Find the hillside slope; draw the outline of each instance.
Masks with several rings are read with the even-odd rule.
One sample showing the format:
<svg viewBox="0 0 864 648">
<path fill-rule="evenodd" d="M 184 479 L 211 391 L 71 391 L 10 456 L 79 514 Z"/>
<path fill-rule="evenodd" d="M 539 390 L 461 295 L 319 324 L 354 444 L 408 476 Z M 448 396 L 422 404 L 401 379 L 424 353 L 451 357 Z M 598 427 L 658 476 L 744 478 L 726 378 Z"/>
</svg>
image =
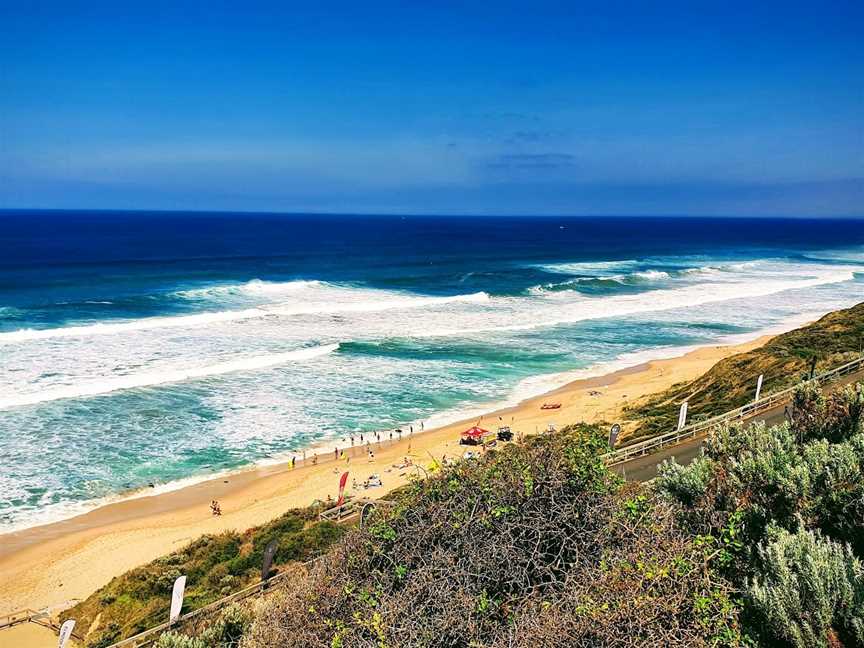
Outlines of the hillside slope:
<svg viewBox="0 0 864 648">
<path fill-rule="evenodd" d="M 307 560 L 322 553 L 344 533 L 344 528 L 331 523 L 317 521 L 318 507 L 305 509 L 295 509 L 264 525 L 252 528 L 242 533 L 228 532 L 217 535 L 204 535 L 183 548 L 115 578 L 83 601 L 63 613 L 62 619 L 75 619 L 79 633 L 85 636 L 87 648 L 100 648 L 167 621 L 173 582 L 179 576 L 185 574 L 188 578 L 183 613 L 202 607 L 259 579 L 264 549 L 271 540 L 278 540 L 279 548 L 274 558 L 276 570 L 291 562 Z"/>
<path fill-rule="evenodd" d="M 688 420 L 694 422 L 742 406 L 753 399 L 758 375 L 764 374 L 762 394 L 766 395 L 797 383 L 809 373 L 812 359 L 816 358 L 816 373 L 821 372 L 858 357 L 864 337 L 864 302 L 851 308 L 830 313 L 813 323 L 777 336 L 760 348 L 721 360 L 707 372 L 694 381 L 678 384 L 663 392 L 651 396 L 625 409 L 624 419 L 637 422 L 635 430 L 623 442 L 631 442 L 673 430 L 676 423 L 681 402 L 688 401 Z"/>
</svg>

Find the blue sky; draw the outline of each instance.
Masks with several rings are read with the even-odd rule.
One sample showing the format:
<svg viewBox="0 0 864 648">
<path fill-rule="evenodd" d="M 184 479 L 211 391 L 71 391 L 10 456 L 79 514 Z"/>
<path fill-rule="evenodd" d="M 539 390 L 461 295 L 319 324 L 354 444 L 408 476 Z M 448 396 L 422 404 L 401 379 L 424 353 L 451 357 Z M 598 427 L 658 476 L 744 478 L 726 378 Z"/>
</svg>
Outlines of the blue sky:
<svg viewBox="0 0 864 648">
<path fill-rule="evenodd" d="M 253 210 L 353 212 L 531 214 L 864 215 L 864 2 L 522 2 L 327 3 L 253 2 L 0 2 L 0 207 Z"/>
</svg>

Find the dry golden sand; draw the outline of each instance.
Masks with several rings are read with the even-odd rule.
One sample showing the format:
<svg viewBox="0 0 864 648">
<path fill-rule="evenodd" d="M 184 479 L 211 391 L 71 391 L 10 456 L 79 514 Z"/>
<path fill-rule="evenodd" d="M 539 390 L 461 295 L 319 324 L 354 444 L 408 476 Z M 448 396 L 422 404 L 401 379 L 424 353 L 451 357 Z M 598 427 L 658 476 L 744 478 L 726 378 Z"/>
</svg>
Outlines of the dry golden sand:
<svg viewBox="0 0 864 648">
<path fill-rule="evenodd" d="M 51 647 L 56 648 L 58 637 L 51 629 L 34 623 L 25 623 L 0 631 L 0 648 L 46 648 Z M 67 644 L 67 648 L 74 648 L 75 644 L 71 641 Z"/>
<path fill-rule="evenodd" d="M 290 508 L 309 505 L 315 500 L 336 496 L 339 476 L 346 468 L 350 473 L 349 488 L 354 477 L 359 483 L 375 471 L 383 478 L 383 488 L 353 491 L 362 495 L 377 497 L 406 482 L 412 472 L 391 467 L 409 454 L 415 463 L 427 465 L 444 457 L 459 457 L 465 449 L 458 445 L 458 433 L 477 420 L 471 419 L 413 435 L 375 449 L 375 463 L 368 462 L 364 448 L 355 448 L 349 462 L 333 460 L 333 453 L 324 454 L 317 465 L 285 465 L 249 470 L 174 491 L 110 504 L 72 519 L 0 536 L 0 613 L 25 608 L 62 608 L 96 590 L 115 576 L 179 548 L 202 534 L 233 529 L 240 530 L 269 521 Z M 553 422 L 559 426 L 580 421 L 614 421 L 625 403 L 699 376 L 720 359 L 758 347 L 770 338 L 765 337 L 738 345 L 703 347 L 679 357 L 660 360 L 595 378 L 575 381 L 557 390 L 482 417 L 480 424 L 494 430 L 500 416 L 517 432 L 529 435 Z M 215 518 L 210 514 L 209 501 L 218 499 L 224 515 Z M 561 409 L 549 411 L 539 409 L 544 402 L 561 402 Z"/>
</svg>

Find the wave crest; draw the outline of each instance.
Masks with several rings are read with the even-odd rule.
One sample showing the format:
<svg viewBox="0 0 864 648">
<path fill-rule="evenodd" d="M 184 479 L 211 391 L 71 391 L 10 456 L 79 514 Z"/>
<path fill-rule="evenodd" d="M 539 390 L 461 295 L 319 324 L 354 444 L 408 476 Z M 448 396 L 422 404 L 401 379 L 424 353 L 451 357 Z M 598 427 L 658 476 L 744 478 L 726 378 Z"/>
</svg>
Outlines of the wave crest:
<svg viewBox="0 0 864 648">
<path fill-rule="evenodd" d="M 196 314 L 146 318 L 117 322 L 88 324 L 46 329 L 21 329 L 0 333 L 0 343 L 16 343 L 56 338 L 69 338 L 116 334 L 125 332 L 166 328 L 191 327 L 269 317 L 288 317 L 306 315 L 325 315 L 345 313 L 358 313 L 431 307 L 443 304 L 464 302 L 471 303 L 484 303 L 490 301 L 490 296 L 484 292 L 444 297 L 429 297 L 405 295 L 376 291 L 342 290 L 331 294 L 320 296 L 318 300 L 302 300 L 243 309 L 200 313 Z"/>
<path fill-rule="evenodd" d="M 0 397 L 0 410 L 36 404 L 61 399 L 98 396 L 122 390 L 149 387 L 170 383 L 174 383 L 238 372 L 264 369 L 292 362 L 305 361 L 333 353 L 339 349 L 339 343 L 299 349 L 292 351 L 231 360 L 200 367 L 158 371 L 119 377 L 107 378 L 102 380 L 48 389 L 37 392 L 18 394 Z"/>
</svg>

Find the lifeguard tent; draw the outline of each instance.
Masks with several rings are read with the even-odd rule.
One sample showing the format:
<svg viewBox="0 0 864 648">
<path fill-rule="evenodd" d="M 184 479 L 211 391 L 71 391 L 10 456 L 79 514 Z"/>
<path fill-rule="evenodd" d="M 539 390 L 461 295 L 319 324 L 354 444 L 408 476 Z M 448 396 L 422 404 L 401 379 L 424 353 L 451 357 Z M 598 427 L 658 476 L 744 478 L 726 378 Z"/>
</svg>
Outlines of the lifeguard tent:
<svg viewBox="0 0 864 648">
<path fill-rule="evenodd" d="M 461 445 L 479 445 L 483 443 L 483 438 L 491 433 L 490 432 L 477 426 L 473 426 L 473 427 L 461 433 L 459 441 Z"/>
</svg>

